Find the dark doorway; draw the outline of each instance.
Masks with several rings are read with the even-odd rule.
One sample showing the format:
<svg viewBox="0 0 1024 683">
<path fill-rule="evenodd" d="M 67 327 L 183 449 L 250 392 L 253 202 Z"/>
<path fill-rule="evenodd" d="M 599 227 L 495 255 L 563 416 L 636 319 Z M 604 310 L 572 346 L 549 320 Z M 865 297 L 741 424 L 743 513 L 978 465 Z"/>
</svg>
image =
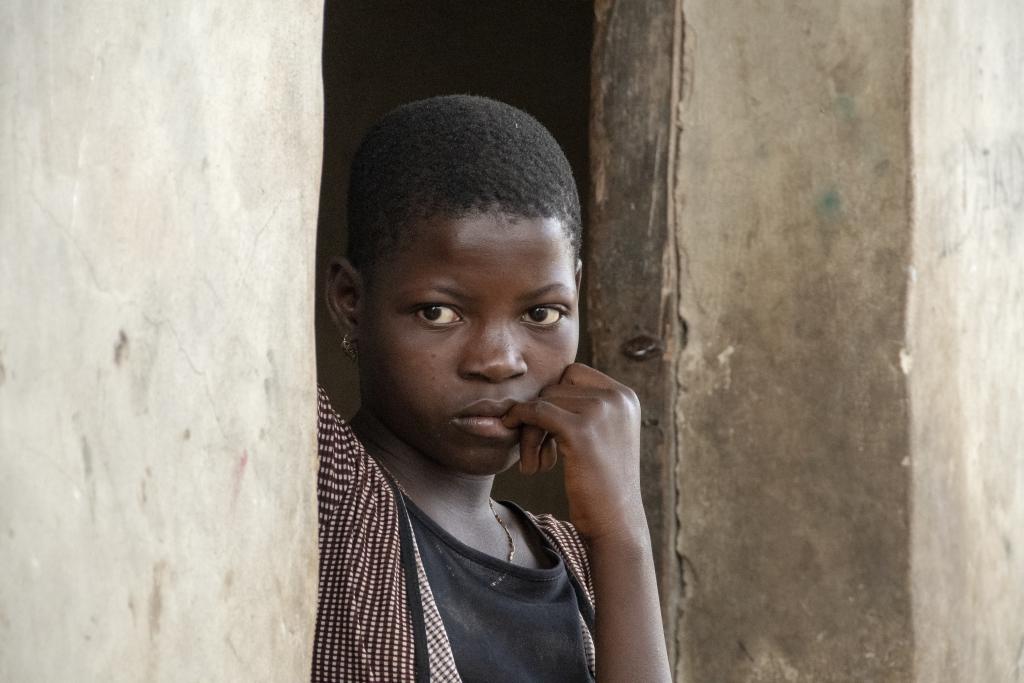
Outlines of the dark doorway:
<svg viewBox="0 0 1024 683">
<path fill-rule="evenodd" d="M 589 203 L 588 132 L 593 9 L 591 0 L 403 0 L 330 0 L 326 3 L 323 60 L 325 111 L 324 157 L 318 229 L 316 333 L 318 378 L 343 416 L 352 415 L 358 404 L 355 370 L 340 349 L 340 338 L 329 319 L 322 300 L 322 267 L 326 259 L 345 250 L 345 198 L 350 160 L 363 133 L 382 114 L 404 102 L 439 94 L 466 93 L 495 97 L 531 113 L 549 129 L 563 147 L 574 171 L 584 207 Z M 567 516 L 559 473 L 553 473 L 531 480 L 512 473 L 500 477 L 495 496 L 514 499 L 533 511 Z M 586 338 L 581 340 L 581 360 L 586 362 Z"/>
</svg>

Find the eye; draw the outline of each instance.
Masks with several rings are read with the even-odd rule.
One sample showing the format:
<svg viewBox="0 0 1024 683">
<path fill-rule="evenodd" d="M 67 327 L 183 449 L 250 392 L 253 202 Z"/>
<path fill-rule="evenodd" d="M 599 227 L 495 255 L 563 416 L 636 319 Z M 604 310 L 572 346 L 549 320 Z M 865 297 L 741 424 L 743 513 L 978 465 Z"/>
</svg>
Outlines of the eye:
<svg viewBox="0 0 1024 683">
<path fill-rule="evenodd" d="M 436 304 L 432 304 L 423 307 L 417 310 L 417 316 L 422 320 L 432 325 L 439 326 L 450 324 L 461 321 L 461 316 L 452 308 L 448 306 Z"/>
<path fill-rule="evenodd" d="M 534 325 L 543 326 L 550 326 L 560 321 L 564 316 L 564 312 L 551 306 L 537 306 L 529 309 L 523 316 L 523 320 Z"/>
</svg>

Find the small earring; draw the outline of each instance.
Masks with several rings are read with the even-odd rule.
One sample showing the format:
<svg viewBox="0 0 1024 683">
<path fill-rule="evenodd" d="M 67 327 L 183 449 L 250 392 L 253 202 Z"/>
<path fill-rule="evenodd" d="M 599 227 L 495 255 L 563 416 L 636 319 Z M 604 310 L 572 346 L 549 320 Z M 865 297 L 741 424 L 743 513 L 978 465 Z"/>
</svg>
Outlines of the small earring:
<svg viewBox="0 0 1024 683">
<path fill-rule="evenodd" d="M 341 344 L 345 353 L 352 361 L 357 362 L 358 360 L 358 348 L 355 340 L 350 337 L 350 335 L 346 334 L 343 337 Z"/>
</svg>

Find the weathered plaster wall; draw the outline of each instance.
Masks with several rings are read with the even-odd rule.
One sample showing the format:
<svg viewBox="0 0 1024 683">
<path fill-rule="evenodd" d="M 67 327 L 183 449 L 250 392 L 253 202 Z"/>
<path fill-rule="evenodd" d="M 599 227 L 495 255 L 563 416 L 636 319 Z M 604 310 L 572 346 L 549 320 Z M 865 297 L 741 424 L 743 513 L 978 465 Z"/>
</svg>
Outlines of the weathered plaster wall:
<svg viewBox="0 0 1024 683">
<path fill-rule="evenodd" d="M 906 681 L 912 673 L 909 577 L 909 441 L 905 378 L 900 366 L 909 250 L 906 65 L 907 8 L 904 3 L 802 1 L 769 3 L 686 0 L 675 185 L 680 312 L 690 331 L 678 370 L 680 551 L 686 584 L 678 638 L 682 681 Z"/>
<path fill-rule="evenodd" d="M 931 0 L 914 2 L 913 55 L 914 262 L 907 339 L 912 426 L 914 497 L 912 571 L 917 680 L 929 683 L 951 681 L 1024 681 L 1024 277 L 1024 6 L 1020 2 Z"/>
<path fill-rule="evenodd" d="M 0 13 L 0 488 L 0 681 L 173 681 L 304 680 L 307 675 L 315 601 L 315 426 L 312 283 L 321 126 L 319 57 L 321 2 L 64 2 L 34 0 L 3 3 Z"/>
</svg>

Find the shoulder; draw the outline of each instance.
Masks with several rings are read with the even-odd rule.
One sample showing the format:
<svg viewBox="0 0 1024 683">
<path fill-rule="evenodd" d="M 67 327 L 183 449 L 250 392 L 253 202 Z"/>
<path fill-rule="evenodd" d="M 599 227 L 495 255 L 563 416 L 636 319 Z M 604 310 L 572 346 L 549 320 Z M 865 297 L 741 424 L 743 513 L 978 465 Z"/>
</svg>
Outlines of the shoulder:
<svg viewBox="0 0 1024 683">
<path fill-rule="evenodd" d="M 317 384 L 318 398 L 318 439 L 323 442 L 325 436 L 336 436 L 340 439 L 348 436 L 354 440 L 354 436 L 346 423 L 334 409 L 329 397 L 322 385 Z"/>
<path fill-rule="evenodd" d="M 543 514 L 537 515 L 525 512 L 530 519 L 552 544 L 562 557 L 570 571 L 587 594 L 593 605 L 594 595 L 588 551 L 585 543 L 575 527 L 568 521 L 560 520 L 549 514 Z"/>
<path fill-rule="evenodd" d="M 317 488 L 321 529 L 354 490 L 366 488 L 378 489 L 386 495 L 390 492 L 386 479 L 374 460 L 368 454 L 352 428 L 334 409 L 328 396 L 322 386 L 318 386 L 318 420 L 317 429 L 319 462 Z"/>
<path fill-rule="evenodd" d="M 317 427 L 318 451 L 321 467 L 335 465 L 341 467 L 351 464 L 355 460 L 363 458 L 365 454 L 365 450 L 349 424 L 334 410 L 329 398 L 322 386 L 318 386 L 318 422 Z"/>
</svg>

